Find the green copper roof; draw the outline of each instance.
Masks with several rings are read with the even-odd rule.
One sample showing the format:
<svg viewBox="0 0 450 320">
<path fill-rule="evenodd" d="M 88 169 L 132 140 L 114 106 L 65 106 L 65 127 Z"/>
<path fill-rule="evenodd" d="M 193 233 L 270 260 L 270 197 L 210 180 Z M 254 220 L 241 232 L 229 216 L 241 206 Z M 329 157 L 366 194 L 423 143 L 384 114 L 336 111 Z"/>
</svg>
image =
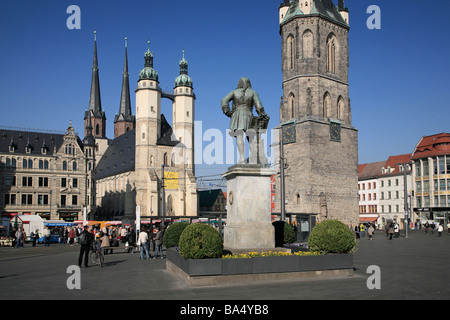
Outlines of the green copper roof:
<svg viewBox="0 0 450 320">
<path fill-rule="evenodd" d="M 158 81 L 158 75 L 157 71 L 153 68 L 153 54 L 150 50 L 150 48 L 149 47 L 144 56 L 145 61 L 145 65 L 144 69 L 141 70 L 139 76 L 139 80 L 151 80 Z"/>
<path fill-rule="evenodd" d="M 311 11 L 308 15 L 319 15 L 327 18 L 341 24 L 348 25 L 342 17 L 337 8 L 334 4 L 332 0 L 312 0 L 312 6 Z M 307 16 L 307 14 L 304 14 L 300 8 L 299 0 L 294 0 L 290 2 L 289 9 L 281 23 L 282 24 L 297 16 Z M 339 1 L 339 5 L 343 8 L 343 1 Z M 281 5 L 286 6 L 286 2 Z"/>
<path fill-rule="evenodd" d="M 181 59 L 179 63 L 180 69 L 180 74 L 175 80 L 175 84 L 174 88 L 182 86 L 193 88 L 193 84 L 192 80 L 188 75 L 188 61 L 185 59 L 184 54 L 184 49 L 183 52 L 183 56 L 182 61 Z"/>
</svg>

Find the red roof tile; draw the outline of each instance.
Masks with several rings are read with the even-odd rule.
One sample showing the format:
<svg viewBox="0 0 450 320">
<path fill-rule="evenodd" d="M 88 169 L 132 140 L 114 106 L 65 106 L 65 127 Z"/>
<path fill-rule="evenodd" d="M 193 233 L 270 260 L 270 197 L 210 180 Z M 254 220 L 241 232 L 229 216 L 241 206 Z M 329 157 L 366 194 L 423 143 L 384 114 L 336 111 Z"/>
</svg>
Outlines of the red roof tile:
<svg viewBox="0 0 450 320">
<path fill-rule="evenodd" d="M 415 149 L 413 154 L 412 159 L 417 159 L 434 156 L 450 154 L 450 133 L 441 133 L 439 134 L 422 137 L 422 138 L 417 145 Z"/>
</svg>

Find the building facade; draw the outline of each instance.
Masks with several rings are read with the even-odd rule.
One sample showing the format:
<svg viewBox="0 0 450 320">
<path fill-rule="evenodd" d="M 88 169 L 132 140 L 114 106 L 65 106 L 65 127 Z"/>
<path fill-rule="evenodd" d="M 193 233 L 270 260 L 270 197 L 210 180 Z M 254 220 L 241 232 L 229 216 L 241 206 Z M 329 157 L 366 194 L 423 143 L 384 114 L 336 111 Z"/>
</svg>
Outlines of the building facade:
<svg viewBox="0 0 450 320">
<path fill-rule="evenodd" d="M 413 187 L 414 195 L 413 199 L 414 207 L 414 219 L 422 222 L 430 220 L 442 223 L 446 226 L 449 221 L 450 209 L 450 133 L 442 133 L 423 137 L 416 146 L 412 155 L 413 177 Z"/>
<path fill-rule="evenodd" d="M 49 133 L 6 129 L 1 130 L 0 147 L 0 210 L 3 217 L 12 217 L 17 214 L 39 215 L 44 219 L 74 221 L 82 218 L 84 207 L 89 213 L 94 205 L 94 199 L 92 174 L 94 166 L 94 159 L 92 149 L 84 146 L 71 124 L 65 133 Z"/>
<path fill-rule="evenodd" d="M 348 77 L 349 59 L 348 33 L 350 28 L 348 22 L 348 11 L 340 0 L 337 8 L 331 0 L 285 1 L 280 5 L 279 12 L 282 47 L 283 95 L 281 100 L 280 113 L 281 127 L 288 121 L 295 127 L 296 141 L 284 146 L 284 157 L 289 165 L 285 172 L 285 184 L 286 212 L 318 215 L 318 219 L 337 219 L 349 225 L 354 225 L 359 222 L 358 211 L 358 131 L 352 124 Z M 276 211 L 281 210 L 279 197 L 276 201 Z"/>
</svg>

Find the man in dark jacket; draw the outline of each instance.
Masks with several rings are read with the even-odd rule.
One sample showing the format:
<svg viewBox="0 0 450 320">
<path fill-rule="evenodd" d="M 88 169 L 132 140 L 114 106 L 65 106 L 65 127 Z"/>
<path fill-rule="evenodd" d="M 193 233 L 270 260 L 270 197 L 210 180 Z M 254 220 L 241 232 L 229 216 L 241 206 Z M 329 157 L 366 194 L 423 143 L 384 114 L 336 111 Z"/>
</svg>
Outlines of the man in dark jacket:
<svg viewBox="0 0 450 320">
<path fill-rule="evenodd" d="M 84 260 L 84 266 L 88 268 L 88 264 L 89 252 L 92 242 L 93 238 L 94 238 L 92 233 L 88 230 L 88 226 L 84 226 L 83 230 L 80 235 L 79 237 L 80 247 L 80 251 L 78 261 L 78 266 L 81 267 L 83 255 L 84 255 L 85 259 Z"/>
</svg>

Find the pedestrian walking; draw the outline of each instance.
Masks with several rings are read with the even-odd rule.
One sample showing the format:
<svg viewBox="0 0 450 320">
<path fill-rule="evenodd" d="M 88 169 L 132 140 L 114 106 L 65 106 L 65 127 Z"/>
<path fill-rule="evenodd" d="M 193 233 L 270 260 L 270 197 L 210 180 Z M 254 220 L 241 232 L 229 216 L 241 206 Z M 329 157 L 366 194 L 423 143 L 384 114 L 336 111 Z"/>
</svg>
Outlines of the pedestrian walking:
<svg viewBox="0 0 450 320">
<path fill-rule="evenodd" d="M 50 237 L 51 233 L 49 228 L 50 227 L 46 226 L 43 232 L 43 233 L 44 246 L 50 246 Z"/>
<path fill-rule="evenodd" d="M 23 248 L 23 237 L 24 233 L 23 232 L 23 228 L 19 227 L 15 234 L 16 242 L 16 248 Z"/>
<path fill-rule="evenodd" d="M 101 243 L 100 248 L 103 255 L 105 255 L 107 254 L 110 247 L 111 247 L 110 236 L 109 236 L 101 231 L 99 233 L 99 239 Z M 113 253 L 112 250 L 111 248 L 111 253 Z M 109 249 L 106 249 L 107 248 Z"/>
<path fill-rule="evenodd" d="M 73 245 L 75 240 L 76 234 L 75 230 L 74 228 L 70 228 L 68 235 L 69 239 L 69 243 L 72 247 Z"/>
<path fill-rule="evenodd" d="M 366 237 L 365 236 L 365 228 L 364 224 L 361 223 L 359 227 L 360 227 L 360 233 L 362 238 Z"/>
<path fill-rule="evenodd" d="M 128 241 L 128 248 L 127 252 L 133 252 L 135 245 L 136 238 L 136 234 L 133 228 L 134 227 L 130 227 L 129 229 L 127 243 Z"/>
<path fill-rule="evenodd" d="M 438 230 L 438 236 L 441 237 L 442 235 L 443 230 L 443 226 L 444 225 L 440 224 L 438 226 L 437 232 Z"/>
<path fill-rule="evenodd" d="M 35 247 L 36 246 L 36 242 L 39 238 L 39 229 L 36 229 L 34 233 L 32 232 L 30 236 L 32 237 L 32 247 Z"/>
<path fill-rule="evenodd" d="M 140 255 L 140 259 L 143 260 L 144 260 L 144 251 L 145 253 L 146 259 L 150 259 L 151 257 L 149 254 L 149 239 L 148 234 L 145 229 L 144 227 L 139 234 Z"/>
<path fill-rule="evenodd" d="M 80 245 L 80 249 L 78 261 L 78 266 L 81 267 L 83 256 L 84 254 L 84 266 L 88 268 L 89 249 L 90 251 L 91 244 L 93 240 L 93 234 L 89 231 L 88 230 L 88 226 L 84 226 L 83 230 L 80 235 L 79 240 Z"/>
<path fill-rule="evenodd" d="M 373 226 L 371 224 L 370 227 L 368 229 L 368 234 L 369 240 L 373 240 L 373 235 L 375 230 Z"/>
<path fill-rule="evenodd" d="M 163 257 L 162 250 L 162 246 L 163 238 L 161 230 L 158 228 L 156 228 L 155 245 L 155 259 L 160 255 L 162 260 Z"/>
<path fill-rule="evenodd" d="M 395 238 L 399 238 L 399 225 L 400 224 L 396 223 L 394 225 L 394 236 Z"/>
</svg>

